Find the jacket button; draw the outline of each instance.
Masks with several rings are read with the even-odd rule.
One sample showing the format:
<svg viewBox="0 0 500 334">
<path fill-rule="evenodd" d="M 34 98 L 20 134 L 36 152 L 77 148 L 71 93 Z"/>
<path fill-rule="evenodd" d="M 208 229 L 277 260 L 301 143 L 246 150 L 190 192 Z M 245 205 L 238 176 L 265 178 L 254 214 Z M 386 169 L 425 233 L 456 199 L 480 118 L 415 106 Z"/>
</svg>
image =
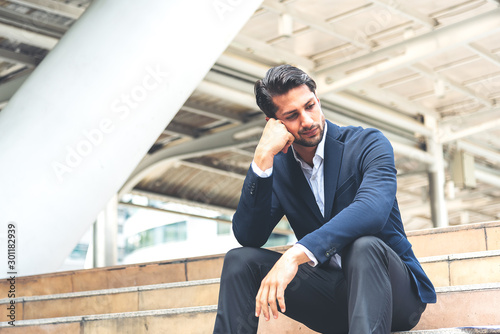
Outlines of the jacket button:
<svg viewBox="0 0 500 334">
<path fill-rule="evenodd" d="M 328 251 L 325 253 L 326 257 L 330 257 L 331 255 L 332 254 Z"/>
</svg>

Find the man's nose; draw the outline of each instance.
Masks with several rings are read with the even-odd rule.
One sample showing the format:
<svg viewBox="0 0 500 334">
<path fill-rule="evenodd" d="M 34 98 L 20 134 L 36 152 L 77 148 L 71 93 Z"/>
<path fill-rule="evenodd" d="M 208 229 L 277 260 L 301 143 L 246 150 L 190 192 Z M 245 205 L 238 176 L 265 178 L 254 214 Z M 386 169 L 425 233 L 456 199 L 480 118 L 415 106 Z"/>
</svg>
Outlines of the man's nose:
<svg viewBox="0 0 500 334">
<path fill-rule="evenodd" d="M 312 118 L 308 113 L 304 112 L 302 113 L 301 122 L 301 126 L 306 129 L 311 127 L 314 123 L 314 122 Z"/>
</svg>

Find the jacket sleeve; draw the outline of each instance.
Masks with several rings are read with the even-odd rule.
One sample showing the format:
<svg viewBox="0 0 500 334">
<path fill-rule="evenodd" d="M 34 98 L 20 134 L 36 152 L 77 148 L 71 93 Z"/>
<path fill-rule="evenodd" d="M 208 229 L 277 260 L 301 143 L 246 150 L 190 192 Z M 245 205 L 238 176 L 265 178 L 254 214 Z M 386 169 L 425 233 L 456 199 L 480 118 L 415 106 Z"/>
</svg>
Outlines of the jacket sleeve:
<svg viewBox="0 0 500 334">
<path fill-rule="evenodd" d="M 235 237 L 242 246 L 260 247 L 265 244 L 274 228 L 283 216 L 283 211 L 276 196 L 273 191 L 273 175 L 266 178 L 262 178 L 256 175 L 254 171 L 250 168 L 245 179 L 242 189 L 240 200 L 236 211 L 233 217 L 233 222 L 232 226 Z"/>
<path fill-rule="evenodd" d="M 388 140 L 378 131 L 371 129 L 360 135 L 356 140 L 357 154 L 344 152 L 344 159 L 347 155 L 348 161 L 344 161 L 342 165 L 353 169 L 353 174 L 346 182 L 352 181 L 352 185 L 335 196 L 335 201 L 341 201 L 353 197 L 339 213 L 318 229 L 304 236 L 299 242 L 312 252 L 320 264 L 327 262 L 335 254 L 341 252 L 344 247 L 359 237 L 366 235 L 374 235 L 381 232 L 387 222 L 395 201 L 397 187 L 396 172 L 392 147 Z M 334 191 L 329 188 L 324 191 Z"/>
</svg>

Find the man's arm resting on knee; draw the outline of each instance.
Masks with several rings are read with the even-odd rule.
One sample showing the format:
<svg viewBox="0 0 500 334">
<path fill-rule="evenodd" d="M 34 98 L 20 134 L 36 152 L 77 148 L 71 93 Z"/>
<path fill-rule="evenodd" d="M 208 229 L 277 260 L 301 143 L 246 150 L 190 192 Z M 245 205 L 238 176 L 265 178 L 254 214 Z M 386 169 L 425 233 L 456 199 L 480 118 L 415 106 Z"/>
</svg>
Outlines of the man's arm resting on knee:
<svg viewBox="0 0 500 334">
<path fill-rule="evenodd" d="M 262 312 L 266 320 L 269 320 L 270 316 L 268 305 L 270 306 L 271 312 L 274 318 L 278 318 L 278 304 L 281 311 L 286 312 L 286 306 L 284 296 L 284 292 L 289 283 L 290 283 L 297 273 L 299 265 L 310 261 L 309 257 L 298 247 L 292 247 L 285 252 L 262 281 L 256 297 L 256 310 L 255 314 L 258 318 Z"/>
</svg>

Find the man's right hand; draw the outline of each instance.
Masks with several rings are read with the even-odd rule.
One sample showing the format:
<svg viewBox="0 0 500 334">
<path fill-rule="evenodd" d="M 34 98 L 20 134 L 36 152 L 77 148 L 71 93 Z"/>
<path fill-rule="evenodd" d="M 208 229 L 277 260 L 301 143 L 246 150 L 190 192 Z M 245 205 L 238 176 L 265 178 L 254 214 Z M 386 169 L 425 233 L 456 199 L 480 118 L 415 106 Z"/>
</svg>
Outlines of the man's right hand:
<svg viewBox="0 0 500 334">
<path fill-rule="evenodd" d="M 286 153 L 294 141 L 294 137 L 280 120 L 269 118 L 265 127 L 262 135 L 256 149 L 254 157 L 254 161 L 259 168 L 264 171 L 272 167 L 274 156 L 281 151 Z"/>
</svg>

